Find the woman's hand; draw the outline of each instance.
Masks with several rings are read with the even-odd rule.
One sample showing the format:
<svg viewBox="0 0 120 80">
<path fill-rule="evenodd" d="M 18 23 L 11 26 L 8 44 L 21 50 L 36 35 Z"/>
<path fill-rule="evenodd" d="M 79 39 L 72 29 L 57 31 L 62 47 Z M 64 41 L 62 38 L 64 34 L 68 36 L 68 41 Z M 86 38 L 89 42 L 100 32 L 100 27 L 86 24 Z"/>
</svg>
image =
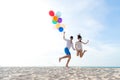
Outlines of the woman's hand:
<svg viewBox="0 0 120 80">
<path fill-rule="evenodd" d="M 90 40 L 87 40 L 87 44 L 89 41 Z"/>
</svg>

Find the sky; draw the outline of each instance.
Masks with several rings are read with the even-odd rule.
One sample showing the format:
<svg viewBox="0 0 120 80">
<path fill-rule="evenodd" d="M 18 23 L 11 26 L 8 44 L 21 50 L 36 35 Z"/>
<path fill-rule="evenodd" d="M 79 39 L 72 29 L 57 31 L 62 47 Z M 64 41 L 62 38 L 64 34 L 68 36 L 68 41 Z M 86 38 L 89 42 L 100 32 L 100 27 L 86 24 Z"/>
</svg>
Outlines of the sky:
<svg viewBox="0 0 120 80">
<path fill-rule="evenodd" d="M 70 49 L 71 55 L 72 56 L 71 60 L 69 64 L 71 66 L 112 66 L 119 67 L 120 65 L 120 39 L 119 35 L 120 33 L 119 29 L 120 23 L 119 24 L 120 18 L 120 1 L 118 0 L 64 0 L 53 0 L 55 1 L 47 0 L 22 0 L 18 1 L 14 0 L 0 0 L 0 66 L 65 66 L 67 59 L 62 60 L 60 64 L 58 60 L 59 58 L 60 57 L 65 55 L 64 50 L 66 43 L 63 39 L 63 33 L 58 31 L 55 27 L 55 25 L 51 22 L 52 18 L 49 14 L 49 11 L 52 10 L 56 13 L 57 11 L 61 12 L 61 17 L 63 20 L 62 22 L 65 26 L 64 30 L 66 33 L 66 38 L 68 38 L 72 35 L 74 38 L 73 42 L 75 43 L 77 40 L 77 34 L 81 34 L 84 42 L 88 40 L 89 40 L 89 44 L 83 45 L 83 49 L 84 49 L 88 50 L 82 58 L 76 56 L 76 51 Z"/>
</svg>

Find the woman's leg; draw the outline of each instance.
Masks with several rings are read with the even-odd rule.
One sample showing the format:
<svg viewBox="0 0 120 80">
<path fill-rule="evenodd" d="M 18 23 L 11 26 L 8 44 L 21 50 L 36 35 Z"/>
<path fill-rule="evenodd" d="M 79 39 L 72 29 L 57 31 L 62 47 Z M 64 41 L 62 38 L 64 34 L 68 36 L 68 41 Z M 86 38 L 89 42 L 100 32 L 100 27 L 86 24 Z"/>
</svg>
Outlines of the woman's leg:
<svg viewBox="0 0 120 80">
<path fill-rule="evenodd" d="M 79 56 L 80 51 L 77 50 L 77 56 Z"/>
<path fill-rule="evenodd" d="M 84 54 L 87 50 L 84 50 L 83 53 L 81 49 L 80 51 L 80 58 L 82 58 Z"/>
<path fill-rule="evenodd" d="M 82 54 L 83 56 L 82 51 L 82 50 L 79 51 L 80 57 L 81 58 L 82 58 Z"/>
<path fill-rule="evenodd" d="M 84 54 L 84 53 L 88 50 L 84 50 L 83 54 L 82 52 L 82 58 Z"/>
</svg>

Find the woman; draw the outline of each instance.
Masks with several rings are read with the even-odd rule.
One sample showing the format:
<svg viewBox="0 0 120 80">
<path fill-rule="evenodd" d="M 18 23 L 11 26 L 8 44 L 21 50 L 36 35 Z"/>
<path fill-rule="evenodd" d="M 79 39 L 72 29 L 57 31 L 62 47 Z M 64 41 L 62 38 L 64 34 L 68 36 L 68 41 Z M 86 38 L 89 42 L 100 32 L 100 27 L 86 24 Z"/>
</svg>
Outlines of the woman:
<svg viewBox="0 0 120 80">
<path fill-rule="evenodd" d="M 75 47 L 77 52 L 77 56 L 81 56 L 79 57 L 82 58 L 84 54 L 87 50 L 84 50 L 83 52 L 82 45 L 82 44 L 86 44 L 90 41 L 88 39 L 86 43 L 82 41 L 82 36 L 79 34 L 77 37 L 78 41 L 75 43 Z"/>
</svg>

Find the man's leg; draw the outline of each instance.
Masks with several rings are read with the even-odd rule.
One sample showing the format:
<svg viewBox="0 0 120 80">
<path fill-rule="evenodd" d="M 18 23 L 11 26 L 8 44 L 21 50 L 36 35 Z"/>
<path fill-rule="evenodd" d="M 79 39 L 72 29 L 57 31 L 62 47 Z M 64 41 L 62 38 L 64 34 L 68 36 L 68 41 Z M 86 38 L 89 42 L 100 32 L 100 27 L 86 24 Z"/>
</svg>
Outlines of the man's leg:
<svg viewBox="0 0 120 80">
<path fill-rule="evenodd" d="M 68 65 L 71 59 L 71 55 L 69 55 L 68 58 L 66 65 L 67 68 L 68 66 Z"/>
<path fill-rule="evenodd" d="M 67 55 L 64 56 L 59 58 L 59 63 L 62 59 L 70 57 Z"/>
</svg>

